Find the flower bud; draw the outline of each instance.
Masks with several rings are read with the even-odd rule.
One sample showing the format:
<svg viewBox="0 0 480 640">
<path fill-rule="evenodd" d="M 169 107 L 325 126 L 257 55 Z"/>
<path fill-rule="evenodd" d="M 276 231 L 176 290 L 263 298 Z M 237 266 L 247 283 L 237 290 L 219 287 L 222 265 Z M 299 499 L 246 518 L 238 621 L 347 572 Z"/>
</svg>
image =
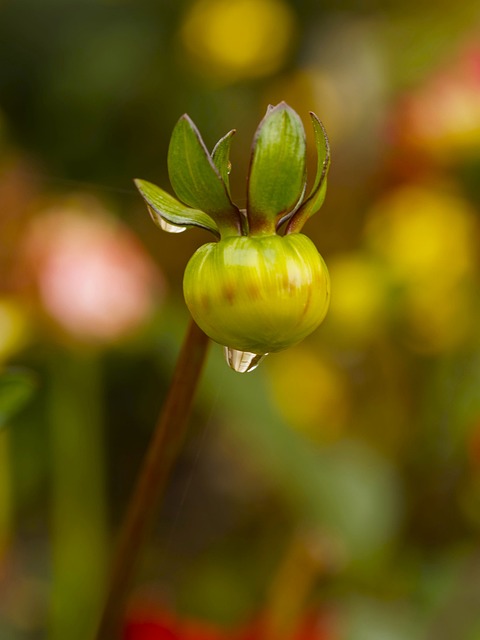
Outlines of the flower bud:
<svg viewBox="0 0 480 640">
<path fill-rule="evenodd" d="M 176 233 L 194 225 L 212 232 L 219 240 L 199 248 L 189 261 L 184 275 L 184 294 L 186 303 L 196 323 L 213 340 L 225 346 L 227 362 L 235 371 L 252 371 L 267 353 L 281 350 L 301 341 L 321 323 L 328 309 L 330 285 L 328 271 L 322 258 L 311 241 L 300 232 L 304 224 L 322 206 L 326 193 L 327 175 L 330 164 L 330 150 L 324 127 L 315 114 L 311 113 L 317 156 L 317 169 L 311 190 L 307 196 L 305 131 L 300 117 L 285 102 L 269 107 L 254 136 L 247 183 L 247 207 L 243 212 L 232 201 L 229 182 L 230 165 L 229 152 L 233 130 L 220 139 L 210 154 L 193 122 L 185 115 L 178 121 L 171 138 L 168 157 L 170 179 L 178 200 L 156 186 L 143 180 L 136 180 L 136 184 L 146 203 L 155 223 L 163 229 Z"/>
<path fill-rule="evenodd" d="M 209 243 L 200 247 L 188 262 L 184 278 L 184 294 L 187 306 L 200 328 L 216 342 L 238 350 L 261 354 L 278 351 L 296 344 L 312 332 L 322 321 L 328 309 L 330 289 L 328 272 L 324 262 L 311 240 L 303 234 L 292 234 L 284 237 L 276 235 L 252 237 L 231 237 L 216 243 Z"/>
</svg>

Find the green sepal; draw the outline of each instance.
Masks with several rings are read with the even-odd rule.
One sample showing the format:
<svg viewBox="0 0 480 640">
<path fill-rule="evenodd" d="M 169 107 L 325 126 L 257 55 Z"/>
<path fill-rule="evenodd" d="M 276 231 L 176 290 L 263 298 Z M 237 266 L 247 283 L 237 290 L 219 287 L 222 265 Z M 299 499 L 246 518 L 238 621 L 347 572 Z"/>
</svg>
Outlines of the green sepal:
<svg viewBox="0 0 480 640">
<path fill-rule="evenodd" d="M 231 130 L 217 142 L 211 154 L 213 162 L 217 168 L 230 196 L 230 192 L 229 175 L 231 170 L 230 153 L 231 141 L 232 137 L 236 132 L 236 130 Z"/>
<path fill-rule="evenodd" d="M 302 228 L 306 221 L 320 209 L 325 199 L 327 186 L 327 176 L 331 159 L 329 142 L 326 131 L 322 123 L 314 113 L 310 112 L 314 130 L 317 155 L 317 168 L 315 180 L 309 195 L 298 210 L 294 215 L 287 226 L 286 233 L 292 233 L 299 232 Z"/>
<path fill-rule="evenodd" d="M 231 201 L 227 188 L 205 145 L 197 128 L 186 113 L 176 124 L 171 137 L 168 154 L 168 170 L 171 184 L 178 198 L 190 207 L 208 212 L 215 221 L 221 233 L 239 235 L 241 227 L 239 210 Z"/>
<path fill-rule="evenodd" d="M 35 376 L 29 371 L 21 369 L 10 368 L 4 371 L 0 375 L 0 430 L 7 425 L 9 421 L 30 399 L 37 387 L 37 381 Z"/>
<path fill-rule="evenodd" d="M 248 179 L 247 210 L 250 233 L 275 233 L 277 222 L 295 209 L 303 196 L 306 183 L 306 144 L 304 127 L 301 120 L 294 110 L 283 102 L 274 107 L 270 107 L 258 128 L 254 138 Z"/>
<path fill-rule="evenodd" d="M 218 238 L 220 235 L 219 230 L 213 219 L 206 213 L 197 209 L 187 207 L 169 194 L 156 185 L 144 180 L 136 179 L 135 184 L 146 203 L 151 216 L 156 225 L 163 229 L 161 221 L 163 220 L 180 229 L 187 227 L 199 227 L 211 232 Z"/>
</svg>

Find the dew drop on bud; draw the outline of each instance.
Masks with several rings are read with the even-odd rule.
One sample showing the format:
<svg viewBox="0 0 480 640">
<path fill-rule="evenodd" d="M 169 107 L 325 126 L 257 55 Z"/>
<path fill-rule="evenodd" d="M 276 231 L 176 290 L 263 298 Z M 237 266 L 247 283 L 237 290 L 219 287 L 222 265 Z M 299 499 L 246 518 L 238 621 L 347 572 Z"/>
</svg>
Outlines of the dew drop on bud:
<svg viewBox="0 0 480 640">
<path fill-rule="evenodd" d="M 251 372 L 251 371 L 255 370 L 268 354 L 259 354 L 237 350 L 229 347 L 224 347 L 225 358 L 228 365 L 235 371 L 241 373 Z"/>
</svg>

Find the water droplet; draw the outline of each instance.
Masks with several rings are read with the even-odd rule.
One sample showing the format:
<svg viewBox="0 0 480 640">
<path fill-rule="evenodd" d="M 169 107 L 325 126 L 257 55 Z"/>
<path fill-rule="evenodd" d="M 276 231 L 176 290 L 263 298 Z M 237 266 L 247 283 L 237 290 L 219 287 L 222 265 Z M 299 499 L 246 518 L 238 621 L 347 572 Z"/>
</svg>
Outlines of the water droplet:
<svg viewBox="0 0 480 640">
<path fill-rule="evenodd" d="M 165 231 L 171 233 L 181 233 L 185 231 L 186 231 L 187 227 L 183 226 L 174 225 L 170 223 L 163 218 L 159 218 L 159 223 L 161 228 Z"/>
<path fill-rule="evenodd" d="M 186 226 L 176 225 L 172 224 L 166 220 L 157 212 L 150 207 L 148 207 L 150 214 L 155 222 L 160 226 L 162 230 L 171 233 L 180 233 L 184 232 L 187 228 Z"/>
<path fill-rule="evenodd" d="M 229 347 L 224 347 L 224 352 L 227 363 L 231 368 L 237 372 L 242 373 L 250 372 L 257 368 L 259 364 L 263 361 L 267 354 L 259 354 L 237 350 Z"/>
</svg>

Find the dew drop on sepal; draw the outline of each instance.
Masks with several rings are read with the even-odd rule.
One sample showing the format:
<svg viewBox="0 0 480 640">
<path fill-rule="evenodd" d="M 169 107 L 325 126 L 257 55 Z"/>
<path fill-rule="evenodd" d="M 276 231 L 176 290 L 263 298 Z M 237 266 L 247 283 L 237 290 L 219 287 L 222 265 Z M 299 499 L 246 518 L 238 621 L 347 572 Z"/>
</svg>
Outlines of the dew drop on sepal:
<svg viewBox="0 0 480 640">
<path fill-rule="evenodd" d="M 187 230 L 187 226 L 176 225 L 172 224 L 165 219 L 150 207 L 148 207 L 150 214 L 153 219 L 160 227 L 163 231 L 176 234 L 181 233 Z"/>
<path fill-rule="evenodd" d="M 165 231 L 171 233 L 181 233 L 185 231 L 186 231 L 187 227 L 183 226 L 174 225 L 170 223 L 163 218 L 160 218 L 159 221 L 160 227 Z"/>
</svg>

